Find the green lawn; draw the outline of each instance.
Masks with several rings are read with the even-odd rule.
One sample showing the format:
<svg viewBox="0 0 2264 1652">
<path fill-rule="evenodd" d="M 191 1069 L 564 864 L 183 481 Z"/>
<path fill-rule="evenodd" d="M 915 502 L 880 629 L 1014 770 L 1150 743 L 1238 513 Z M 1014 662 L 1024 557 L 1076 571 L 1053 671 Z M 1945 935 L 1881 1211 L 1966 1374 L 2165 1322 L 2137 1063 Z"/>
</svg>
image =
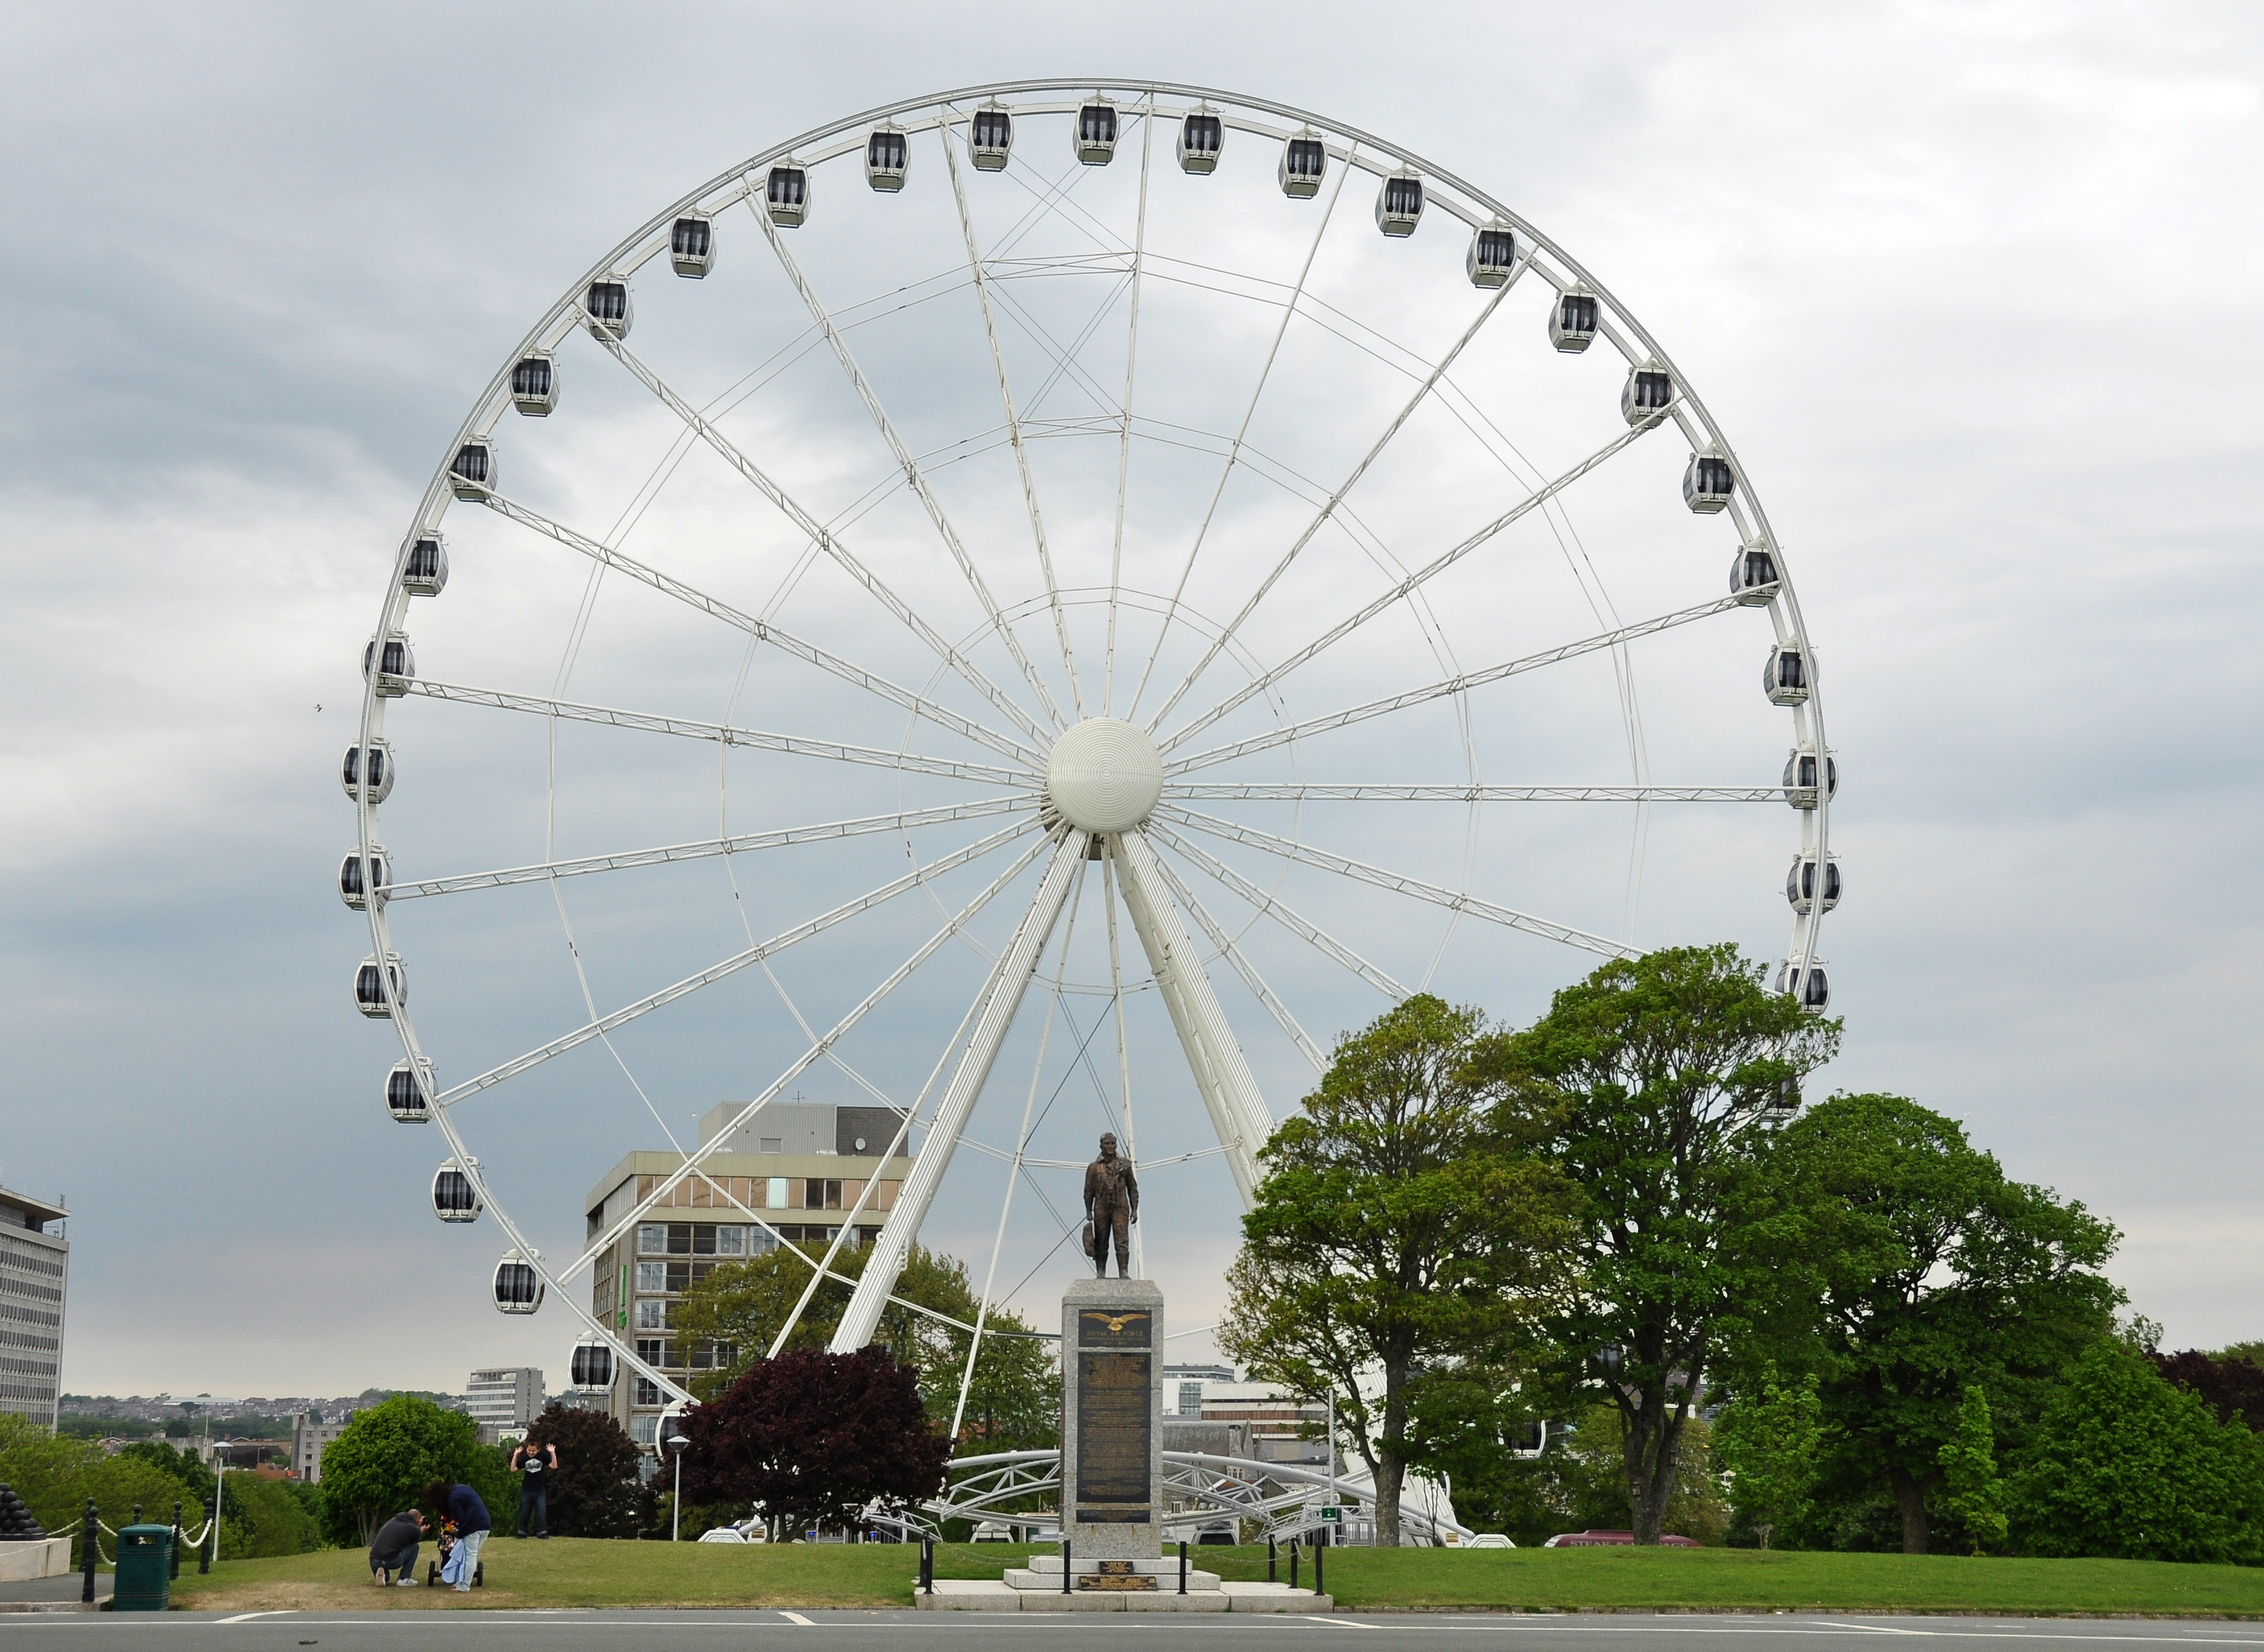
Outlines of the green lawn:
<svg viewBox="0 0 2264 1652">
<path fill-rule="evenodd" d="M 1324 1580 L 1339 1609 L 1473 1608 L 1503 1611 L 1658 1610 L 1887 1612 L 2264 1617 L 2264 1569 L 2114 1561 L 2046 1561 L 1673 1549 L 1469 1551 L 1340 1549 L 1329 1553 Z M 173 1589 L 177 1605 L 197 1610 L 610 1606 L 883 1607 L 909 1605 L 918 1551 L 901 1546 L 739 1546 L 498 1539 L 486 1546 L 488 1586 L 464 1597 L 444 1590 L 381 1590 L 369 1583 L 362 1551 L 330 1551 L 276 1560 L 221 1562 L 208 1577 L 186 1568 Z M 1030 1551 L 1019 1546 L 939 1546 L 939 1577 L 995 1577 Z M 1263 1548 L 1190 1550 L 1203 1568 L 1235 1580 L 1266 1576 Z"/>
</svg>

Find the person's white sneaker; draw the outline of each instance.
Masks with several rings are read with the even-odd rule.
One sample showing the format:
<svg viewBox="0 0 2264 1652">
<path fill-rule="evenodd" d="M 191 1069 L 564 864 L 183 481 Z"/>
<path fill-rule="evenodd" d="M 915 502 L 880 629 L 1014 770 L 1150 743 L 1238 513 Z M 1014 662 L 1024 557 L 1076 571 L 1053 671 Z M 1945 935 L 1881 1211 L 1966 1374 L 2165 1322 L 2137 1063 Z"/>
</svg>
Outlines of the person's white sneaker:
<svg viewBox="0 0 2264 1652">
<path fill-rule="evenodd" d="M 419 1586 L 419 1581 L 412 1576 L 404 1576 L 397 1581 L 395 1586 L 403 1588 L 412 1588 Z"/>
</svg>

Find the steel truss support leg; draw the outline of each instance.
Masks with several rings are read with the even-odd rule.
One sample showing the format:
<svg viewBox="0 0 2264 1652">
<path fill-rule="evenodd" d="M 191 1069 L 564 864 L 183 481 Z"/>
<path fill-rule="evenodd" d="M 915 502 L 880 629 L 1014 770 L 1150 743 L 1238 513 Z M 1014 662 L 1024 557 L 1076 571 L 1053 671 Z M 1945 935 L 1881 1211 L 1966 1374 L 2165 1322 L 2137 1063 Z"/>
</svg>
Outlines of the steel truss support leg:
<svg viewBox="0 0 2264 1652">
<path fill-rule="evenodd" d="M 1240 1046 L 1232 1035 L 1197 952 L 1186 933 L 1161 869 L 1143 833 L 1136 827 L 1113 839 L 1126 904 L 1246 1208 L 1252 1204 L 1259 1175 L 1254 1160 L 1272 1132 L 1273 1123 Z"/>
<path fill-rule="evenodd" d="M 1060 915 L 1086 851 L 1087 833 L 1073 827 L 1066 829 L 1027 913 L 985 984 L 983 1008 L 895 1204 L 889 1213 L 829 1347 L 835 1353 L 854 1352 L 871 1342 L 918 1232 L 947 1168 L 974 1104 L 982 1091 L 1036 966 L 1041 950 Z"/>
</svg>

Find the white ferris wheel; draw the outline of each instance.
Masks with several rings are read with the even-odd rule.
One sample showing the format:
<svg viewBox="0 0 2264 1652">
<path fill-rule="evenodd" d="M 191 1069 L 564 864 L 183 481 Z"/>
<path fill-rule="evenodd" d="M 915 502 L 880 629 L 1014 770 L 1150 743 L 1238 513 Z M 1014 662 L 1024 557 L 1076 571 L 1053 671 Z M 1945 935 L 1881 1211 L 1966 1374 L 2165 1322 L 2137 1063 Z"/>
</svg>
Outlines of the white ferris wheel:
<svg viewBox="0 0 2264 1652">
<path fill-rule="evenodd" d="M 575 280 L 502 364 L 450 443 L 390 564 L 344 780 L 359 822 L 339 886 L 370 928 L 356 1006 L 398 1035 L 388 1110 L 445 1138 L 432 1200 L 444 1219 L 493 1216 L 510 1246 L 493 1274 L 497 1307 L 532 1313 L 549 1286 L 587 1325 L 577 1379 L 632 1368 L 681 1403 L 686 1390 L 563 1288 L 706 1160 L 665 1121 L 730 1095 L 739 1125 L 807 1084 L 902 1110 L 918 1146 L 833 1343 L 867 1342 L 922 1223 L 962 1230 L 988 1304 L 1068 1248 L 1081 1212 L 1069 1181 L 1100 1126 L 1119 1132 L 1158 1199 L 1249 1200 L 1264 1139 L 1324 1063 L 1328 1041 L 1414 991 L 1532 999 L 1638 944 L 1751 933 L 1785 853 L 1792 929 L 1778 986 L 1824 1008 L 1818 928 L 1840 891 L 1825 832 L 1836 773 L 1788 560 L 1730 443 L 1660 345 L 1588 270 L 1480 186 L 1371 134 L 1276 102 L 1161 83 L 1005 83 L 901 102 L 813 130 L 730 168 L 653 216 Z M 631 1212 L 562 1259 L 529 1242 L 533 1160 L 599 1160 L 655 1124 L 685 1156 Z"/>
</svg>

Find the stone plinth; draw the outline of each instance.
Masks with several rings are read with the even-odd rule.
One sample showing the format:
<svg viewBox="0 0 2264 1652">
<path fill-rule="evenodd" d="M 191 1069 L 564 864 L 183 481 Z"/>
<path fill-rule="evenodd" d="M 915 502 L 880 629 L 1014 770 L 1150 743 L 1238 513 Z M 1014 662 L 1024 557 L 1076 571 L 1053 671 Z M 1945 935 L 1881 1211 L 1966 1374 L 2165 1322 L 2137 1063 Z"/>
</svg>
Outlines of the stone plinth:
<svg viewBox="0 0 2264 1652">
<path fill-rule="evenodd" d="M 1063 1295 L 1062 1522 L 1075 1561 L 1121 1559 L 1154 1561 L 1161 1558 L 1163 1498 L 1162 1430 L 1163 1295 L 1150 1281 L 1089 1279 L 1075 1282 Z"/>
</svg>

